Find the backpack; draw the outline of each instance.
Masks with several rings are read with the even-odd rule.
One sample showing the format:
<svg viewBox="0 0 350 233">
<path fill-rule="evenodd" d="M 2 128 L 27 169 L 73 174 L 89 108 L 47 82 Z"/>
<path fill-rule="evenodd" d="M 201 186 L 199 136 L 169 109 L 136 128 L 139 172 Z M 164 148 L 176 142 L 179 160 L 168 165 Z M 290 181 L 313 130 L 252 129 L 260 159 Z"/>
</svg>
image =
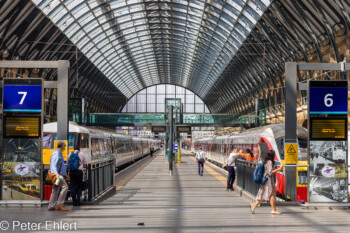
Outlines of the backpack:
<svg viewBox="0 0 350 233">
<path fill-rule="evenodd" d="M 197 152 L 198 154 L 198 162 L 203 163 L 205 162 L 205 159 L 203 158 L 204 156 L 203 155 L 203 151 L 199 152 Z"/>
<path fill-rule="evenodd" d="M 70 158 L 69 157 L 69 162 L 68 166 L 69 170 L 78 170 L 80 163 L 80 159 L 78 155 L 79 152 L 75 154 L 75 153 L 72 152 Z"/>
<path fill-rule="evenodd" d="M 264 165 L 266 164 L 262 163 L 260 164 L 256 167 L 256 168 L 254 172 L 253 178 L 256 183 L 261 184 L 265 184 L 267 182 L 268 178 L 266 177 L 264 177 Z"/>
</svg>

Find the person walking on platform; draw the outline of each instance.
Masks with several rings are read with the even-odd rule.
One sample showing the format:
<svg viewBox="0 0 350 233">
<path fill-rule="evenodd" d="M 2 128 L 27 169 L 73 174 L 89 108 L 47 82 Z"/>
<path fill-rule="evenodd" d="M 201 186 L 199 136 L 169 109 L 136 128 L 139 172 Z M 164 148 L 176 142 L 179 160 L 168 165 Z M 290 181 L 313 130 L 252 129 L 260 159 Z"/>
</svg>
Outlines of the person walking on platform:
<svg viewBox="0 0 350 233">
<path fill-rule="evenodd" d="M 201 147 L 199 147 L 199 149 L 197 153 L 196 152 L 196 157 L 198 165 L 198 175 L 203 176 L 203 171 L 204 167 L 205 157 L 204 152 L 203 152 Z"/>
<path fill-rule="evenodd" d="M 150 152 L 151 158 L 153 156 L 154 150 L 154 146 L 152 143 L 150 146 Z"/>
<path fill-rule="evenodd" d="M 68 190 L 68 186 L 65 180 L 66 179 L 60 179 L 61 177 L 65 178 L 67 175 L 66 167 L 64 163 L 64 159 L 62 155 L 62 151 L 64 150 L 66 146 L 64 142 L 63 141 L 59 141 L 57 147 L 57 148 L 52 154 L 50 160 L 50 172 L 56 174 L 56 178 L 59 179 L 58 184 L 59 185 L 53 185 L 53 189 L 51 194 L 49 203 L 48 210 L 61 210 L 65 211 L 69 210 L 67 209 L 63 206 Z"/>
<path fill-rule="evenodd" d="M 231 152 L 230 154 L 227 162 L 228 168 L 228 174 L 227 183 L 227 187 L 226 191 L 234 191 L 233 185 L 235 180 L 235 162 L 236 160 L 239 156 L 237 148 L 233 148 L 232 154 Z"/>
<path fill-rule="evenodd" d="M 75 206 L 80 206 L 81 204 L 80 200 L 83 188 L 83 166 L 87 165 L 87 160 L 83 152 L 80 152 L 80 146 L 76 145 L 75 147 L 74 145 L 74 151 L 69 155 L 68 156 L 67 160 L 70 176 L 70 182 L 71 194 L 74 207 Z"/>
<path fill-rule="evenodd" d="M 268 177 L 268 181 L 264 184 L 260 184 L 260 187 L 257 196 L 256 195 L 257 202 L 254 203 L 250 205 L 251 211 L 254 214 L 255 209 L 259 204 L 265 200 L 266 201 L 270 201 L 270 202 L 272 209 L 271 214 L 279 214 L 281 213 L 276 210 L 275 202 L 276 198 L 276 188 L 275 190 L 276 182 L 276 173 L 283 170 L 283 165 L 279 168 L 277 168 L 277 164 L 274 161 L 276 155 L 274 150 L 269 150 L 265 158 L 264 163 L 264 177 Z"/>
</svg>

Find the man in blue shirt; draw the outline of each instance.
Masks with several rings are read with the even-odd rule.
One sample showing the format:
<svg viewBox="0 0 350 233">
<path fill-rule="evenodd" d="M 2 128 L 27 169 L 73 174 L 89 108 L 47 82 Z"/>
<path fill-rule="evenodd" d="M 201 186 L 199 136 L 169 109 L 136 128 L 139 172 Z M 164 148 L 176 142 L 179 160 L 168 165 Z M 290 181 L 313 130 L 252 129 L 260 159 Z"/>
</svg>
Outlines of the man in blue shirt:
<svg viewBox="0 0 350 233">
<path fill-rule="evenodd" d="M 62 210 L 67 211 L 68 209 L 63 206 L 68 190 L 68 186 L 65 180 L 65 179 L 60 180 L 60 181 L 58 185 L 53 185 L 53 189 L 51 195 L 49 203 L 48 210 Z M 64 163 L 64 159 L 62 155 L 62 151 L 64 150 L 66 146 L 64 142 L 59 140 L 57 148 L 52 154 L 50 160 L 50 172 L 56 174 L 56 177 L 62 176 L 63 178 L 67 176 L 67 172 L 66 167 Z"/>
</svg>

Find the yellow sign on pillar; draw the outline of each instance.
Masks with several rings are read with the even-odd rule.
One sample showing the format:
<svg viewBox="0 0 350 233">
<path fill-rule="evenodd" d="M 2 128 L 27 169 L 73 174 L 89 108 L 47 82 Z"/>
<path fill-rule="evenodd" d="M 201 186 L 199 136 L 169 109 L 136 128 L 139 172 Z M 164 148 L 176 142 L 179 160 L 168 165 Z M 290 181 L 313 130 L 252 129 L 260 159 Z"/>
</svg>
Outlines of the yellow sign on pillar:
<svg viewBox="0 0 350 233">
<path fill-rule="evenodd" d="M 180 153 L 181 149 L 179 147 L 179 164 L 181 164 L 181 151 Z"/>
<path fill-rule="evenodd" d="M 285 143 L 285 163 L 288 164 L 296 164 L 298 161 L 298 144 Z"/>
<path fill-rule="evenodd" d="M 54 150 L 58 149 L 57 148 L 58 143 L 59 141 L 63 141 L 64 142 L 66 146 L 64 150 L 63 149 L 62 153 L 64 160 L 67 160 L 67 155 L 68 155 L 67 151 L 68 147 L 68 141 L 66 140 L 55 140 L 54 143 Z"/>
</svg>

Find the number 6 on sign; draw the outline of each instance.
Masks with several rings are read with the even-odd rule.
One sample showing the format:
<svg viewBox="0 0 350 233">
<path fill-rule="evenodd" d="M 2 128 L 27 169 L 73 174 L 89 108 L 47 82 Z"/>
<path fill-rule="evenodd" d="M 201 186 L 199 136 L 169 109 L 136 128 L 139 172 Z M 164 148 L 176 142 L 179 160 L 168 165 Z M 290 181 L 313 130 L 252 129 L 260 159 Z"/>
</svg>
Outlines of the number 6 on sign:
<svg viewBox="0 0 350 233">
<path fill-rule="evenodd" d="M 23 95 L 21 100 L 19 104 L 22 105 L 24 101 L 25 97 L 26 99 L 27 92 L 18 92 L 19 95 Z"/>
<path fill-rule="evenodd" d="M 326 94 L 324 99 L 324 103 L 326 107 L 331 107 L 333 104 L 333 99 L 327 97 L 333 97 L 333 94 Z"/>
</svg>

